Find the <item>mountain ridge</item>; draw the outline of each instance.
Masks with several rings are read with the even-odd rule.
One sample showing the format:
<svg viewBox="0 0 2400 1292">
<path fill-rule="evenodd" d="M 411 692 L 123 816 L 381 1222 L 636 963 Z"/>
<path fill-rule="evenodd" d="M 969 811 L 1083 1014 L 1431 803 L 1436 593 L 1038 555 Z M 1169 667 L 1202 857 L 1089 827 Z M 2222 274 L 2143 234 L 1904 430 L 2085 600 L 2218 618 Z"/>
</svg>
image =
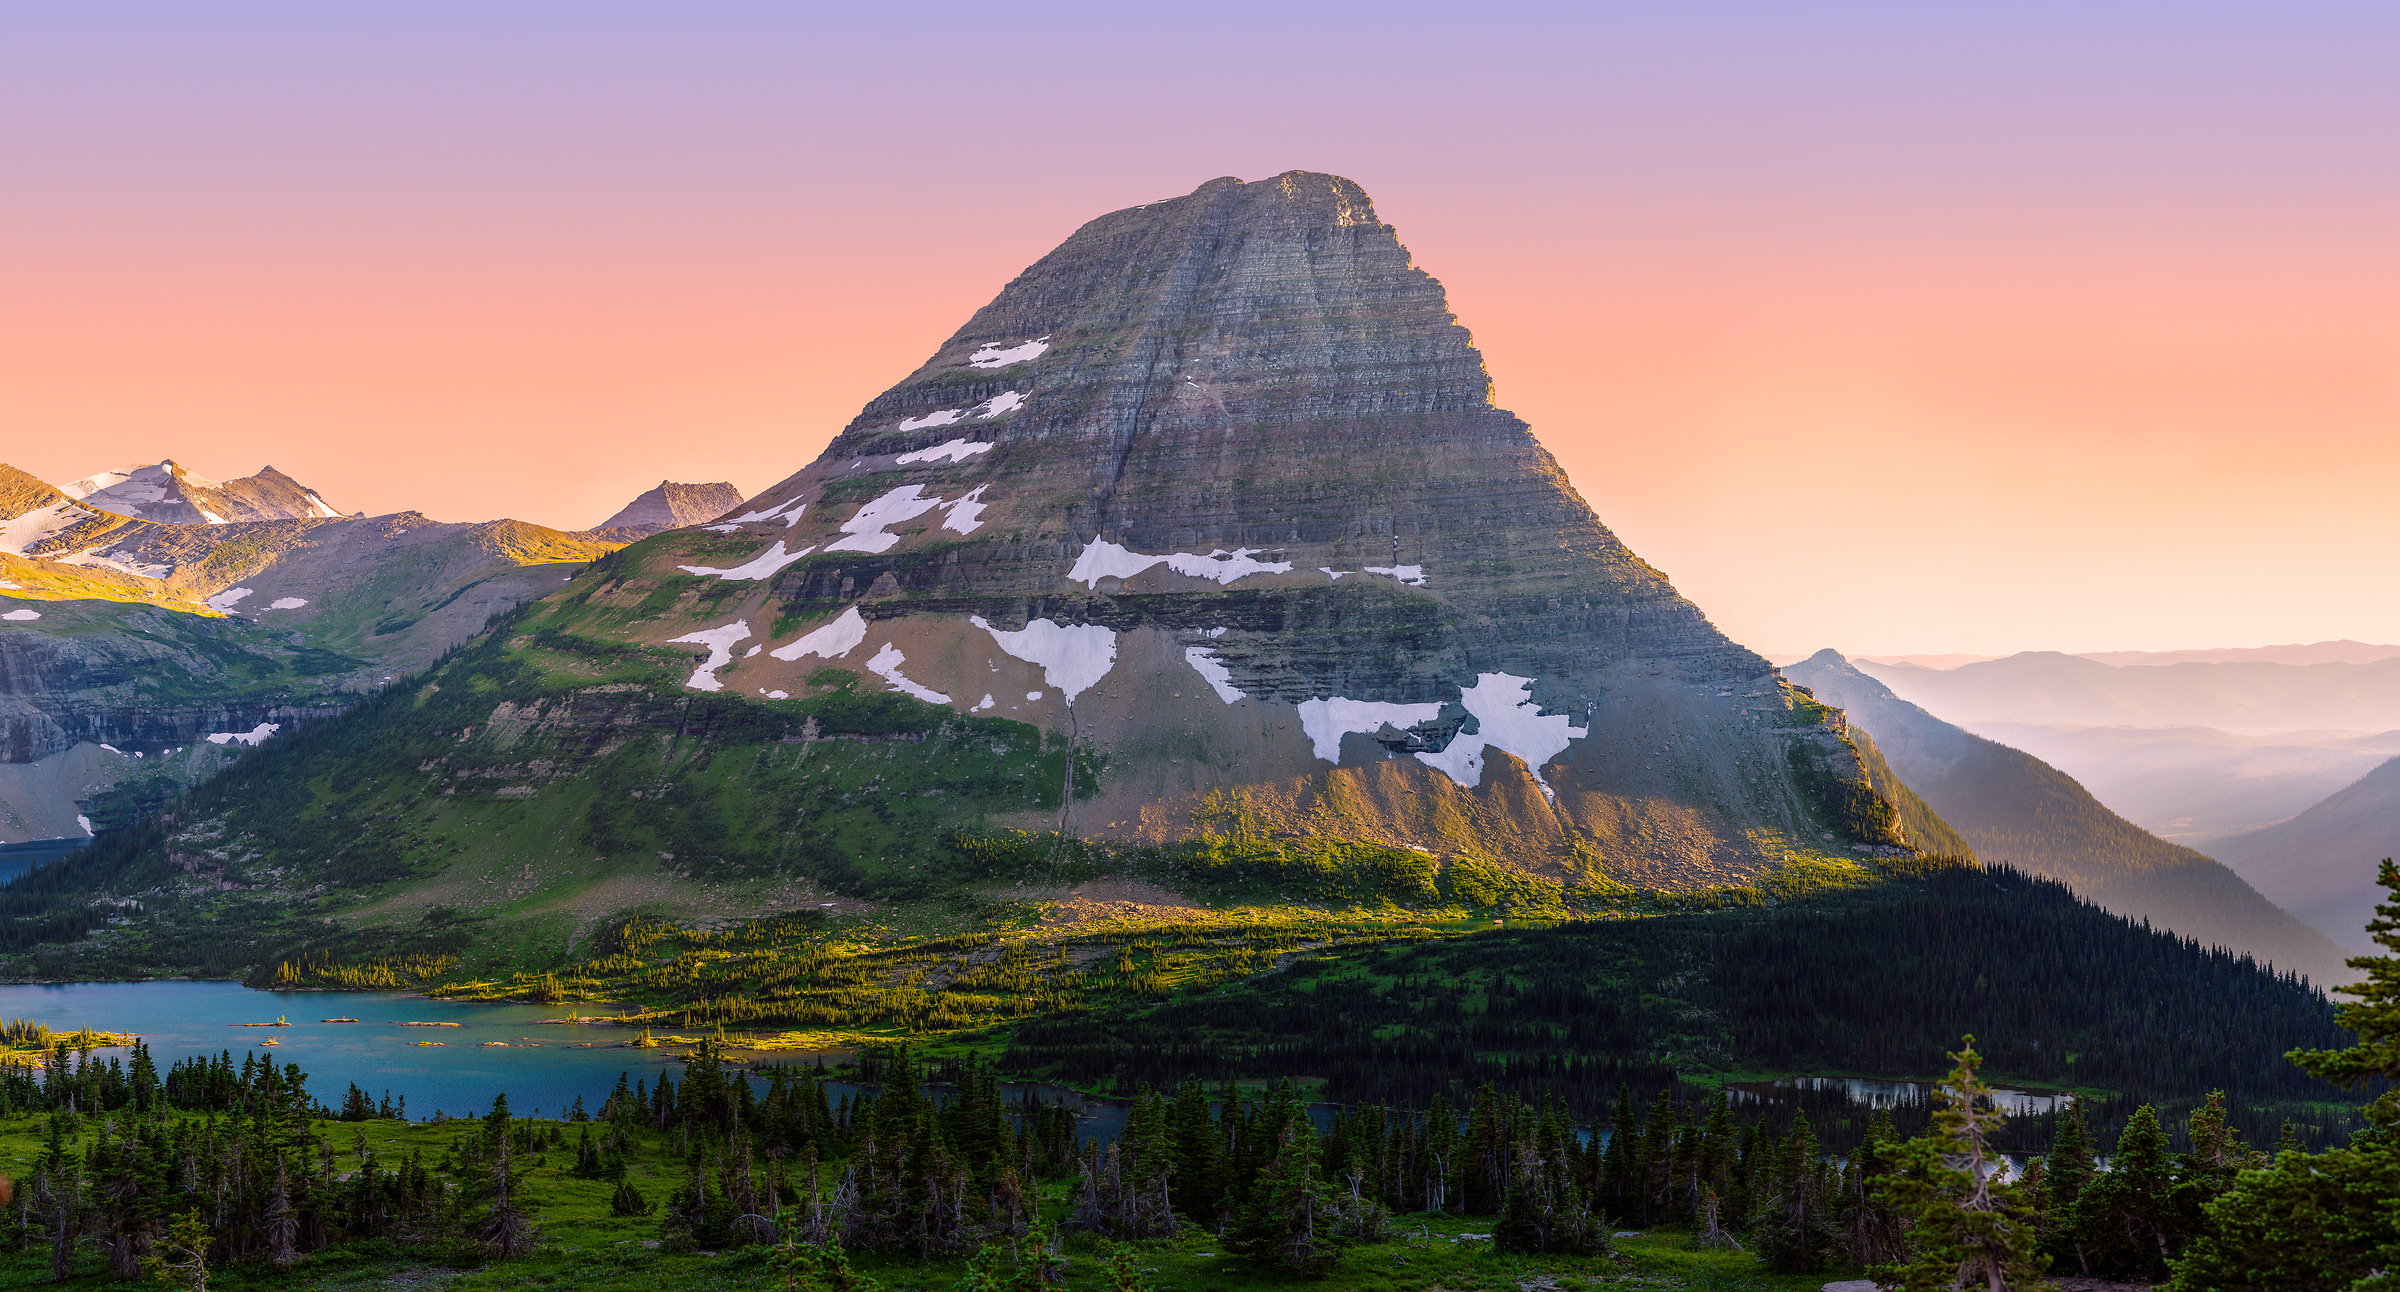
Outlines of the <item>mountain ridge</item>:
<svg viewBox="0 0 2400 1292">
<path fill-rule="evenodd" d="M 185 522 L 139 518 L 94 508 L 21 471 L 1 465 L 0 600 L 0 843 L 119 827 L 208 775 L 258 740 L 329 716 L 472 637 L 493 615 L 560 585 L 567 571 L 663 527 L 653 524 L 603 533 L 566 533 L 519 521 L 439 522 L 413 510 L 381 516 Z"/>
<path fill-rule="evenodd" d="M 2365 955 L 2377 950 L 2365 927 L 2388 896 L 2375 882 L 2377 862 L 2400 855 L 2400 757 L 2383 763 L 2290 820 L 2208 843 L 2203 850 L 2234 868 L 2262 892 L 2332 938 Z"/>
<path fill-rule="evenodd" d="M 2206 942 L 2246 951 L 2283 969 L 2304 972 L 2319 984 L 2351 980 L 2340 948 L 2318 930 L 2273 904 L 2225 864 L 2199 852 L 2159 840 L 2101 805 L 2081 785 L 2031 755 L 1970 733 L 1909 702 L 1829 649 L 1785 670 L 1786 674 L 1842 708 L 1868 732 L 1903 780 L 1973 845 L 1978 858 L 2058 879 L 2110 911 L 2143 919 Z"/>
</svg>

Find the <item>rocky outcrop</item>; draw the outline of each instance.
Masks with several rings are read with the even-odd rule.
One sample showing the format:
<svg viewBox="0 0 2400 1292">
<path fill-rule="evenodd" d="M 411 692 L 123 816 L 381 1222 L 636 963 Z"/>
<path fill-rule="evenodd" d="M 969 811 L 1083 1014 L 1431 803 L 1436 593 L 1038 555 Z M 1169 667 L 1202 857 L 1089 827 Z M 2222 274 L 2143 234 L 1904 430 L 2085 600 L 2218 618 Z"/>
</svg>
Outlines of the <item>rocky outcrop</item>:
<svg viewBox="0 0 2400 1292">
<path fill-rule="evenodd" d="M 1491 384 L 1469 335 L 1355 183 L 1297 171 L 1258 183 L 1213 180 L 1186 197 L 1101 216 L 1023 273 L 911 374 L 867 406 L 814 463 L 707 527 L 652 539 L 565 595 L 593 634 L 702 652 L 689 686 L 774 701 L 829 664 L 930 703 L 1037 723 L 1106 754 L 1099 793 L 1050 822 L 1089 834 L 1174 839 L 1204 828 L 1206 805 L 1234 792 L 1271 826 L 1448 849 L 1482 848 L 1542 870 L 1601 860 L 1617 875 L 1665 888 L 1737 880 L 1802 849 L 1905 846 L 1834 714 L 1793 693 L 1764 660 L 1726 637 L 1597 519 L 1523 422 L 1491 403 Z"/>
<path fill-rule="evenodd" d="M 662 481 L 658 486 L 641 494 L 595 530 L 644 529 L 654 532 L 702 523 L 725 514 L 743 500 L 739 490 L 728 482 L 693 484 Z"/>
</svg>

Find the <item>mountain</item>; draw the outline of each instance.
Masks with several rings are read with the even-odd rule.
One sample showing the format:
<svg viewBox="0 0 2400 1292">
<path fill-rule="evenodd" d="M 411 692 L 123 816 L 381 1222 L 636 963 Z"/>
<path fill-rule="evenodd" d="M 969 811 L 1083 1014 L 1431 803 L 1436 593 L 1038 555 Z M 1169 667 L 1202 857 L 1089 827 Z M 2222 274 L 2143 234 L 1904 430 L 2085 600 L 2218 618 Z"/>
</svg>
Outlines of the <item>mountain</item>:
<svg viewBox="0 0 2400 1292">
<path fill-rule="evenodd" d="M 2208 856 L 2158 839 L 2109 810 L 2074 780 L 2031 755 L 1967 732 L 1909 702 L 1829 649 L 1785 670 L 1786 675 L 1842 709 L 1867 732 L 1901 778 L 1970 843 L 1979 859 L 2058 879 L 2110 911 L 2146 920 L 2206 943 L 2234 948 L 2321 983 L 2350 980 L 2341 949 L 2321 933 L 2276 906 L 2234 871 Z"/>
<path fill-rule="evenodd" d="M 712 520 L 728 512 L 744 499 L 731 483 L 686 484 L 663 481 L 658 486 L 641 494 L 595 529 L 602 530 L 645 528 L 653 530 L 679 528 Z"/>
<path fill-rule="evenodd" d="M 375 518 L 317 518 L 185 523 L 144 519 L 98 509 L 13 468 L 0 466 L 0 843 L 84 833 L 124 824 L 221 768 L 233 754 L 279 731 L 330 716 L 476 634 L 492 615 L 561 586 L 569 572 L 624 541 L 566 534 L 519 522 L 440 523 L 413 511 Z M 270 470 L 240 482 L 239 495 L 265 506 L 282 476 Z"/>
<path fill-rule="evenodd" d="M 2268 897 L 2344 945 L 2363 953 L 2377 952 L 2364 927 L 2387 896 L 2375 881 L 2377 861 L 2400 856 L 2400 759 L 2392 759 L 2289 821 L 2212 842 L 2205 849 L 2242 875 Z"/>
<path fill-rule="evenodd" d="M 2400 656 L 2360 663 L 2192 662 L 2119 666 L 2056 652 L 2029 652 L 1943 670 L 1860 662 L 1858 670 L 1882 681 L 1900 696 L 1953 723 L 2012 722 L 2090 726 L 2205 726 L 2232 732 L 2260 734 L 2311 729 L 2378 731 L 2400 727 Z"/>
<path fill-rule="evenodd" d="M 2191 663 L 2260 662 L 2300 665 L 2329 663 L 2366 664 L 2400 656 L 2400 645 L 2362 643 L 2347 638 L 2306 644 L 2290 644 L 2251 648 L 2219 648 L 2157 652 L 2085 652 L 2078 657 L 2116 666 Z"/>
<path fill-rule="evenodd" d="M 158 946 L 178 920 L 402 931 L 445 911 L 495 921 L 483 943 L 552 959 L 625 911 L 710 919 L 838 900 L 857 910 L 992 899 L 1076 856 L 1291 880 L 1285 891 L 1384 891 L 1546 911 L 1605 894 L 1866 884 L 1910 847 L 1894 803 L 1874 790 L 1845 722 L 1727 637 L 1596 519 L 1522 421 L 1494 406 L 1483 362 L 1443 296 L 1351 181 L 1299 171 L 1264 181 L 1212 180 L 1188 196 L 1100 216 L 1021 274 L 800 470 L 709 527 L 670 530 L 605 557 L 437 668 L 208 782 L 159 829 L 55 879 L 144 893 Z"/>
<path fill-rule="evenodd" d="M 314 518 L 329 519 L 342 515 L 310 489 L 270 466 L 251 476 L 222 482 L 205 479 L 170 459 L 159 463 L 131 465 L 101 472 L 63 487 L 62 492 L 91 509 L 152 521 L 179 524 L 223 524 L 241 521 Z"/>
<path fill-rule="evenodd" d="M 2163 838 L 2207 851 L 2208 841 L 2290 819 L 2400 752 L 2400 730 L 2373 735 L 2324 731 L 2245 735 L 2203 727 L 2090 727 L 2019 723 L 1979 722 L 1965 725 L 1975 733 L 2033 754 L 2076 779 L 2112 810 Z"/>
</svg>

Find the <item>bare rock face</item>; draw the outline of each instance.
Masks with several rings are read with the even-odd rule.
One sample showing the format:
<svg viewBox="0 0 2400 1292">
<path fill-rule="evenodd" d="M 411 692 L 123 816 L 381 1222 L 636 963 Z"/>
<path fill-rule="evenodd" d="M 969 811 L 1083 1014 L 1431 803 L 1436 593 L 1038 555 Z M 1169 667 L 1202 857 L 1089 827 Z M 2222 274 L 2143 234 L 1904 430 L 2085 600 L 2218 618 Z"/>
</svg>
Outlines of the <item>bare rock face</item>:
<svg viewBox="0 0 2400 1292">
<path fill-rule="evenodd" d="M 601 530 L 646 528 L 656 531 L 698 524 L 727 513 L 744 499 L 732 483 L 685 484 L 662 480 L 658 486 L 643 493 L 595 529 Z"/>
<path fill-rule="evenodd" d="M 629 635 L 707 653 L 689 684 L 774 701 L 829 664 L 935 705 L 1040 723 L 1104 754 L 1100 790 L 1050 823 L 1094 835 L 1166 839 L 1194 834 L 1229 812 L 1264 827 L 1503 855 L 1540 871 L 1602 865 L 1619 878 L 1662 888 L 1739 880 L 1801 851 L 1904 848 L 1889 804 L 1868 791 L 1838 715 L 1793 692 L 1760 656 L 1732 642 L 1598 521 L 1524 423 L 1495 406 L 1480 353 L 1359 186 L 1336 176 L 1295 172 L 1264 181 L 1212 180 L 1186 197 L 1099 217 L 1018 277 L 915 371 L 869 404 L 814 463 L 705 528 L 659 537 L 612 560 L 606 589 L 570 591 L 588 605 L 675 605 Z"/>
</svg>

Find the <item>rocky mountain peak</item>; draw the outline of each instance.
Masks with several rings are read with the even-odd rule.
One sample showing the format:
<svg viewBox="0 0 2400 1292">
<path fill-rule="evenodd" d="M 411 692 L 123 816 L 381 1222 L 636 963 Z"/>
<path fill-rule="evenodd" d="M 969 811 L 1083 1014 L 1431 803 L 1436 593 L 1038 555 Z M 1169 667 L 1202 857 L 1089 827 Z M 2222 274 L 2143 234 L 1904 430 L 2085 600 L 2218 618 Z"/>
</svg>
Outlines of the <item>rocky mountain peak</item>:
<svg viewBox="0 0 2400 1292">
<path fill-rule="evenodd" d="M 687 484 L 662 480 L 658 486 L 642 493 L 595 529 L 601 530 L 642 527 L 667 529 L 696 524 L 722 516 L 743 500 L 739 490 L 730 483 Z"/>
<path fill-rule="evenodd" d="M 63 493 L 87 507 L 118 515 L 167 524 L 222 524 L 246 521 L 293 519 L 333 519 L 342 516 L 311 489 L 270 466 L 251 476 L 222 482 L 201 477 L 171 458 L 152 464 L 134 464 L 103 471 L 61 487 Z"/>
<path fill-rule="evenodd" d="M 1044 725 L 1108 758 L 1095 803 L 1070 805 L 1060 823 L 1090 833 L 1169 839 L 1193 832 L 1203 804 L 1239 792 L 1285 829 L 1322 830 L 1337 799 L 1344 832 L 1434 850 L 1491 849 L 1554 867 L 1601 855 L 1622 874 L 1672 886 L 1726 879 L 1783 861 L 1785 847 L 1899 847 L 1889 808 L 1858 814 L 1864 778 L 1836 714 L 1797 698 L 1760 656 L 1728 640 L 1595 517 L 1524 423 L 1491 403 L 1491 381 L 1470 336 L 1359 185 L 1338 176 L 1293 172 L 1253 183 L 1216 179 L 1185 196 L 1101 215 L 1015 278 L 915 371 L 867 405 L 816 462 L 707 526 L 615 568 L 624 596 L 674 586 L 689 609 L 644 634 L 706 652 L 689 685 L 776 701 L 829 664 L 926 703 Z"/>
</svg>

